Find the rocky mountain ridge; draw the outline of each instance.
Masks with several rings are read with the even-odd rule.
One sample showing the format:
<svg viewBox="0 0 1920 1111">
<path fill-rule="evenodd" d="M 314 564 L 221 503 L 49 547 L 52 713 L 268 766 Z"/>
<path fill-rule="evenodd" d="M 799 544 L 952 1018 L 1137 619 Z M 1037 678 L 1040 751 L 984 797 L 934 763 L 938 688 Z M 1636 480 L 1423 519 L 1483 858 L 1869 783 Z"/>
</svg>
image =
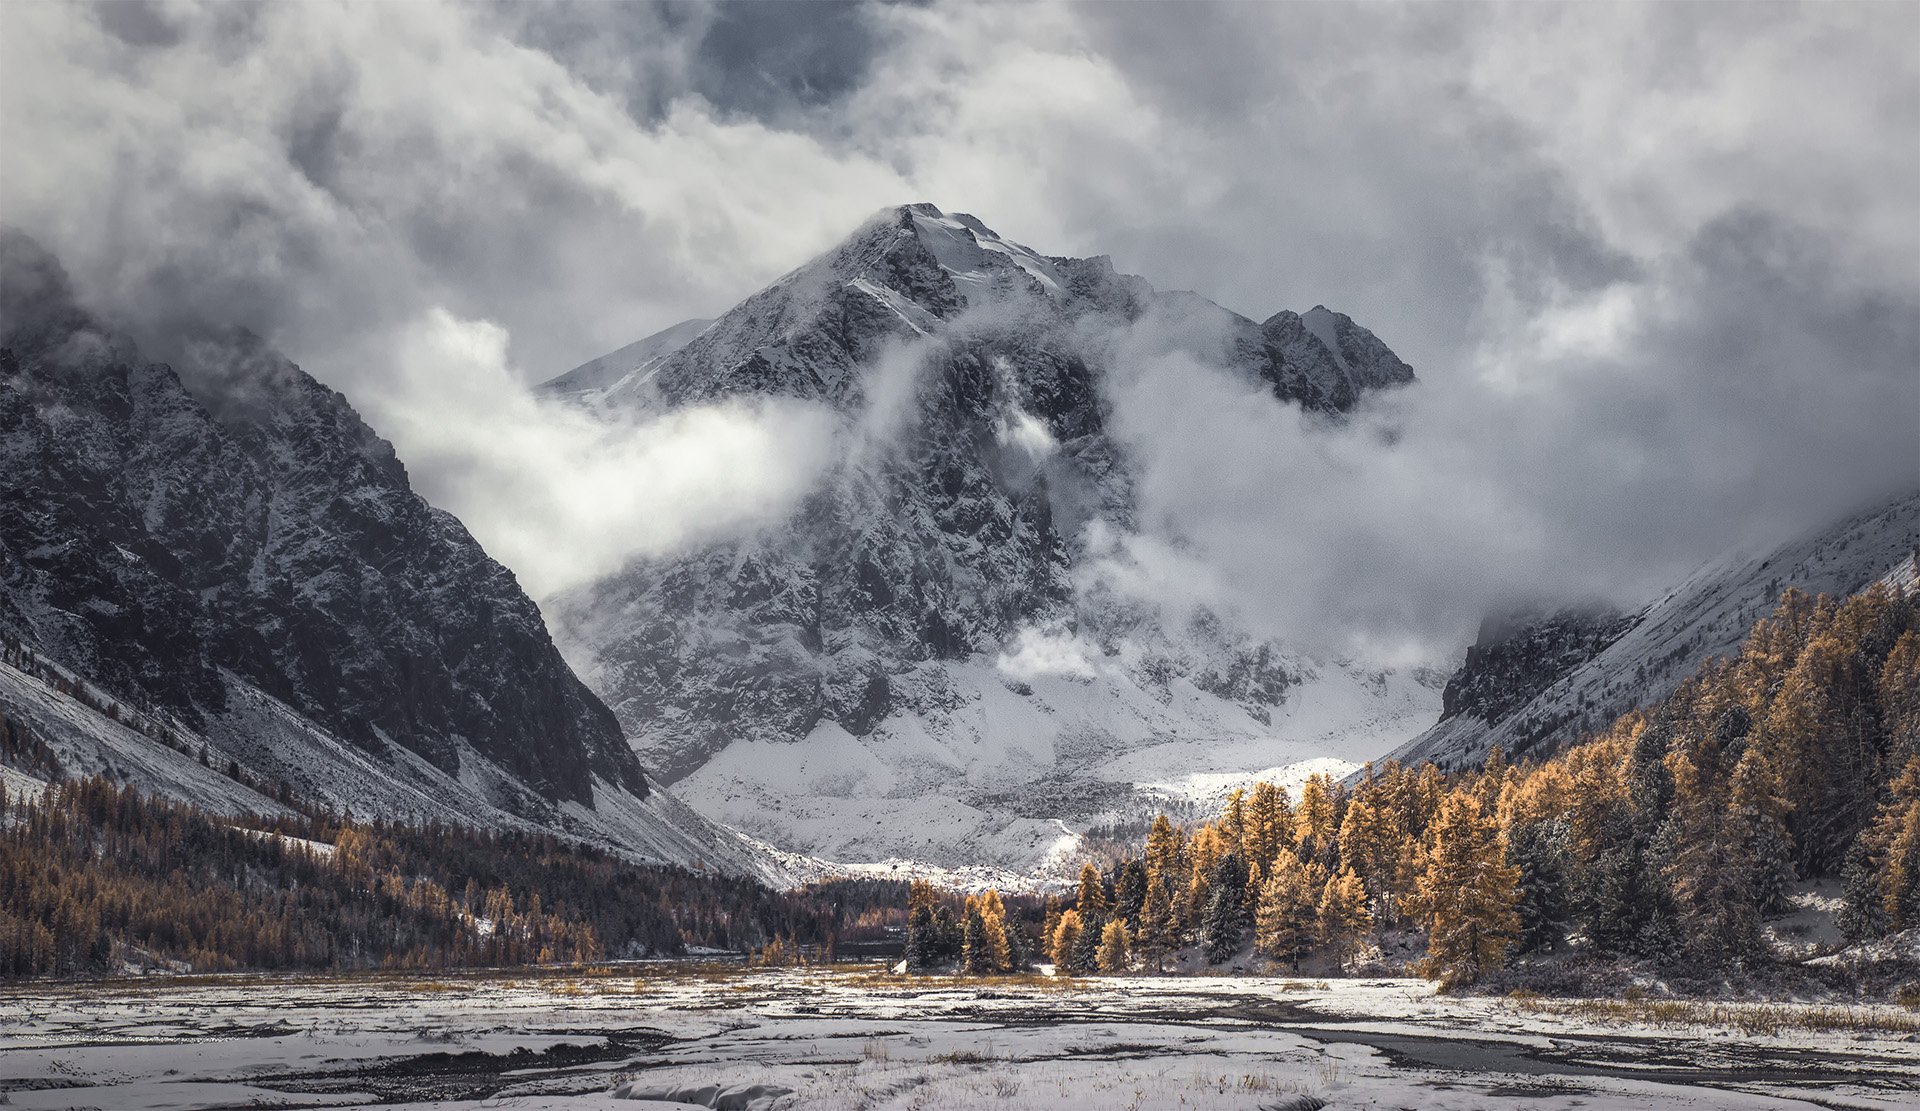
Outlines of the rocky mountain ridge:
<svg viewBox="0 0 1920 1111">
<path fill-rule="evenodd" d="M 1913 492 L 1853 515 L 1762 554 L 1736 553 L 1710 562 L 1642 611 L 1628 616 L 1557 614 L 1482 638 L 1448 683 L 1443 719 L 1392 753 L 1403 762 L 1431 761 L 1446 770 L 1477 765 L 1498 745 L 1510 755 L 1542 754 L 1668 695 L 1707 658 L 1732 654 L 1755 621 L 1771 611 L 1787 588 L 1844 597 L 1877 580 L 1904 581 L 1920 559 L 1920 494 Z"/>
<path fill-rule="evenodd" d="M 415 495 L 397 455 L 341 397 L 244 332 L 213 336 L 194 346 L 186 376 L 141 358 L 134 344 L 79 307 L 56 260 L 15 232 L 0 238 L 0 634 L 111 697 L 112 718 L 17 670 L 0 686 L 10 718 L 31 723 L 74 771 L 124 772 L 147 788 L 168 791 L 207 779 L 170 749 L 201 747 L 307 799 L 393 816 L 524 824 L 579 832 L 644 854 L 650 844 L 751 869 L 749 846 L 687 813 L 689 830 L 670 830 L 672 801 L 654 794 L 611 712 L 578 680 L 554 647 L 537 607 L 455 518 Z M 121 714 L 164 723 L 163 729 L 125 730 Z M 156 732 L 178 743 L 146 752 Z M 230 803 L 270 806 L 241 792 Z"/>
<path fill-rule="evenodd" d="M 1465 715 L 1496 722 L 1505 719 L 1562 676 L 1605 649 L 1634 624 L 1632 616 L 1601 610 L 1573 608 L 1543 614 L 1519 612 L 1485 620 L 1460 669 L 1449 679 L 1442 693 L 1442 721 Z"/>
</svg>

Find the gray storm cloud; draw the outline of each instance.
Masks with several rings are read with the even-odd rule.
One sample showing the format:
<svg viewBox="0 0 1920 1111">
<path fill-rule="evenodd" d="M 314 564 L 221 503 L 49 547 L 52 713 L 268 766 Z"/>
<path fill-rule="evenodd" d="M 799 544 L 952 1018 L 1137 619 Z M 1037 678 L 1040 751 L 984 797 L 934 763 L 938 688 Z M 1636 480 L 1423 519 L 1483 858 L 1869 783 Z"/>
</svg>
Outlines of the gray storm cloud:
<svg viewBox="0 0 1920 1111">
<path fill-rule="evenodd" d="M 784 407 L 737 408 L 620 430 L 526 399 L 517 388 L 681 319 L 712 315 L 839 238 L 881 205 L 928 198 L 1050 252 L 1104 254 L 1163 288 L 1190 287 L 1252 317 L 1321 302 L 1354 315 L 1414 364 L 1423 381 L 1338 429 L 1317 425 L 1137 336 L 1116 338 L 1115 425 L 1143 466 L 1142 507 L 1178 548 L 1137 541 L 1135 572 L 1205 557 L 1208 588 L 1285 629 L 1380 645 L 1449 641 L 1510 592 L 1634 600 L 1729 544 L 1778 538 L 1920 478 L 1920 8 L 1897 5 L 838 5 L 804 21 L 780 6 L 11 4 L 0 10 L 0 214 L 60 254 L 83 293 L 164 356 L 205 323 L 249 326 L 360 405 L 407 458 L 418 485 L 535 584 L 575 583 L 623 557 L 723 534 L 785 511 L 829 453 L 817 416 Z"/>
</svg>

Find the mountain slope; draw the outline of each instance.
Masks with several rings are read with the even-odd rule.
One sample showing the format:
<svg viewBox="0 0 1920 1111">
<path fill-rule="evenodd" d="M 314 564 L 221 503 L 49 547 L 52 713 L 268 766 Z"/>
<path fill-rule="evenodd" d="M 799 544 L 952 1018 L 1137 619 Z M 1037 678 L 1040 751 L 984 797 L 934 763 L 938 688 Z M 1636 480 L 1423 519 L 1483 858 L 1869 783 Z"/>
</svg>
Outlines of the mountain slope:
<svg viewBox="0 0 1920 1111">
<path fill-rule="evenodd" d="M 132 345 L 77 307 L 57 262 L 22 236 L 0 237 L 0 632 L 37 660 L 54 660 L 178 742 L 190 737 L 268 780 L 283 780 L 307 798 L 399 816 L 515 821 L 635 840 L 629 851 L 680 853 L 721 833 L 697 821 L 684 836 L 671 830 L 671 800 L 655 800 L 610 711 L 574 676 L 552 644 L 537 607 L 452 517 L 414 495 L 396 455 L 341 398 L 247 335 L 225 336 L 196 348 L 191 388 L 169 367 L 144 362 Z M 78 768 L 141 768 L 142 786 L 165 788 L 205 779 L 142 747 L 155 739 L 82 713 L 16 674 L 3 690 L 11 711 Z"/>
<path fill-rule="evenodd" d="M 1666 697 L 1707 658 L 1732 653 L 1756 620 L 1770 611 L 1787 588 L 1847 596 L 1882 577 L 1907 575 L 1920 548 L 1920 493 L 1913 493 L 1824 528 L 1761 556 L 1732 555 L 1705 565 L 1672 591 L 1620 626 L 1601 618 L 1600 629 L 1575 653 L 1550 653 L 1560 666 L 1537 667 L 1522 683 L 1499 673 L 1498 661 L 1506 656 L 1485 635 L 1447 689 L 1498 690 L 1475 701 L 1450 701 L 1441 721 L 1392 754 L 1403 762 L 1430 761 L 1446 769 L 1478 765 L 1497 744 L 1511 754 L 1536 754 L 1547 741 L 1562 745 L 1626 712 Z M 1565 642 L 1549 623 L 1540 623 L 1504 639 L 1525 643 Z"/>
<path fill-rule="evenodd" d="M 667 358 L 698 336 L 713 321 L 702 319 L 690 319 L 592 360 L 543 384 L 540 388 L 542 393 L 556 398 L 590 405 L 596 403 L 610 391 L 622 391 L 634 388 Z"/>
<path fill-rule="evenodd" d="M 467 755 L 456 778 L 402 748 L 381 759 L 334 737 L 278 700 L 228 674 L 228 708 L 198 732 L 171 717 L 146 715 L 98 687 L 42 662 L 21 668 L 0 662 L 0 722 L 49 750 L 54 767 L 17 769 L 0 764 L 9 792 L 38 790 L 55 771 L 68 777 L 102 775 L 148 793 L 183 800 L 216 813 L 275 815 L 287 811 L 278 794 L 283 783 L 293 796 L 364 818 L 559 833 L 633 859 L 751 878 L 784 888 L 820 872 L 820 864 L 781 853 L 703 818 L 665 790 L 654 789 L 642 797 L 596 782 L 592 805 L 544 800 L 505 770 L 477 755 Z"/>
<path fill-rule="evenodd" d="M 1385 674 L 1356 661 L 1317 659 L 1239 631 L 1229 616 L 1137 596 L 1114 581 L 1136 523 L 1129 462 L 1108 429 L 1106 382 L 1128 346 L 1191 353 L 1262 383 L 1278 398 L 1335 420 L 1370 391 L 1411 382 L 1413 372 L 1364 327 L 1324 308 L 1252 322 L 1192 294 L 1166 294 L 1098 259 L 1048 257 L 996 234 L 975 218 L 916 204 L 883 211 L 839 246 L 743 301 L 643 374 L 630 375 L 590 398 L 596 406 L 649 413 L 744 395 L 782 395 L 825 405 L 842 415 L 848 448 L 844 462 L 790 520 L 748 538 L 630 567 L 548 603 L 558 633 L 650 767 L 703 811 L 780 844 L 850 860 L 897 856 L 1022 868 L 1040 864 L 1082 824 L 1142 804 L 1151 791 L 1193 776 L 1289 768 L 1322 758 L 1360 758 L 1431 719 L 1439 704 L 1431 675 Z"/>
</svg>

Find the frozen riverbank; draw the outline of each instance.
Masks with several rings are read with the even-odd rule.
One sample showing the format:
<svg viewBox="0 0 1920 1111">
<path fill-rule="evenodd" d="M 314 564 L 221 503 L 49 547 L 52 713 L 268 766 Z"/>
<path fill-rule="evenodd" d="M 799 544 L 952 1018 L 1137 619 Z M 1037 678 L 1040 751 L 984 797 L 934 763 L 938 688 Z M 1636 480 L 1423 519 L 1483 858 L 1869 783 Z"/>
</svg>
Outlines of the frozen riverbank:
<svg viewBox="0 0 1920 1111">
<path fill-rule="evenodd" d="M 1439 997 L 1423 982 L 1130 978 L 1054 982 L 1040 977 L 983 984 L 886 976 L 867 969 L 760 971 L 734 967 L 635 966 L 589 975 L 213 979 L 17 986 L 0 995 L 0 1088 L 13 1108 L 175 1108 L 423 1105 L 431 1107 L 636 1108 L 626 1095 L 754 1088 L 760 1106 L 780 1108 L 1304 1108 L 1909 1107 L 1920 1087 L 1920 1051 L 1911 1014 L 1894 1008 L 1731 1005 L 1643 1014 L 1503 999 Z"/>
</svg>

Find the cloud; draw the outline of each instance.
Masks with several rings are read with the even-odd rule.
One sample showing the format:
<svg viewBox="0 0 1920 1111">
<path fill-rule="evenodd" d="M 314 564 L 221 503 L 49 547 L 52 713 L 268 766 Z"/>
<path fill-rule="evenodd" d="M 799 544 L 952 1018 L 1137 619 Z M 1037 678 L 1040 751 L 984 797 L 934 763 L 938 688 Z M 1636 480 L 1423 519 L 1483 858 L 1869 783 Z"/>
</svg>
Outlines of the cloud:
<svg viewBox="0 0 1920 1111">
<path fill-rule="evenodd" d="M 1843 292 L 1824 252 L 1804 233 L 1751 217 L 1704 230 L 1688 251 L 1645 278 L 1551 307 L 1473 357 L 1471 378 L 1440 377 L 1370 399 L 1349 421 L 1330 422 L 1274 400 L 1261 384 L 1172 348 L 1151 320 L 1109 336 L 1114 431 L 1140 464 L 1140 518 L 1145 532 L 1182 542 L 1177 562 L 1138 557 L 1133 546 L 1107 552 L 1106 563 L 1131 569 L 1133 596 L 1166 597 L 1207 584 L 1192 600 L 1229 608 L 1296 642 L 1401 657 L 1444 650 L 1489 611 L 1550 600 L 1638 605 L 1715 553 L 1770 542 L 1875 500 L 1920 487 L 1920 380 L 1920 320 L 1895 301 Z"/>
<path fill-rule="evenodd" d="M 1006 419 L 997 423 L 995 427 L 996 438 L 1001 444 L 1017 447 L 1032 461 L 1040 461 L 1057 452 L 1058 443 L 1044 424 L 1027 412 L 1015 408 Z"/>
<path fill-rule="evenodd" d="M 506 330 L 488 321 L 463 320 L 436 308 L 405 330 L 400 341 L 399 376 L 375 387 L 368 400 L 373 412 L 409 448 L 408 465 L 424 474 L 423 491 L 435 503 L 468 507 L 462 519 L 494 556 L 513 568 L 534 597 L 548 597 L 607 575 L 638 555 L 659 555 L 784 519 L 814 487 L 834 459 L 839 420 L 824 408 L 779 398 L 692 407 L 648 420 L 621 421 L 538 398 L 521 387 L 508 366 Z"/>
<path fill-rule="evenodd" d="M 693 507 L 703 491 L 768 508 L 787 495 L 762 481 L 615 481 L 627 473 L 717 475 L 726 460 L 773 455 L 813 434 L 794 413 L 721 413 L 647 430 L 655 455 L 513 401 L 514 383 L 540 379 L 686 317 L 712 315 L 840 238 L 880 205 L 920 199 L 975 213 L 1008 236 L 1063 255 L 1104 253 L 1163 288 L 1193 288 L 1248 316 L 1325 302 L 1375 329 L 1423 379 L 1341 429 L 1308 422 L 1213 372 L 1138 347 L 1115 385 L 1116 420 L 1143 461 L 1142 495 L 1162 530 L 1135 546 L 1209 562 L 1208 591 L 1328 640 L 1446 639 L 1504 590 L 1637 596 L 1731 542 L 1800 530 L 1920 475 L 1920 57 L 1920 8 L 1900 5 L 839 5 L 829 11 L 663 4 L 206 4 L 158 3 L 0 7 L 0 213 L 60 254 L 85 300 L 120 316 L 149 349 L 170 356 L 204 323 L 247 325 L 367 410 L 427 489 L 533 580 L 566 579 L 507 526 L 537 519 L 583 553 L 700 535 L 697 509 L 648 533 L 637 501 L 617 527 L 567 504 L 573 488 L 657 491 L 662 504 Z M 448 397 L 481 435 L 449 432 Z M 1168 562 L 1129 555 L 1133 575 Z"/>
<path fill-rule="evenodd" d="M 1045 678 L 1091 679 L 1098 673 L 1093 660 L 1100 654 L 1097 647 L 1063 629 L 1028 626 L 1020 629 L 1012 645 L 998 656 L 996 666 L 1004 674 L 1016 679 L 1028 681 Z"/>
<path fill-rule="evenodd" d="M 103 23 L 118 6 L 56 5 L 7 10 L 1 100 L 9 151 L 32 152 L 10 166 L 4 197 L 5 216 L 57 250 L 90 300 L 116 307 L 150 340 L 163 345 L 174 323 L 207 315 L 237 318 L 347 390 L 389 366 L 341 356 L 344 336 L 401 325 L 432 305 L 507 328 L 518 366 L 541 378 L 683 318 L 710 314 L 824 244 L 902 190 L 899 176 L 870 159 L 832 154 L 807 137 L 720 112 L 699 96 L 672 96 L 644 123 L 629 112 L 632 90 L 601 74 L 581 74 L 513 37 L 538 11 L 423 4 L 262 7 L 184 4 L 151 9 L 168 30 L 161 45 L 128 42 Z M 698 30 L 636 20 L 633 65 L 673 92 Z"/>
</svg>

